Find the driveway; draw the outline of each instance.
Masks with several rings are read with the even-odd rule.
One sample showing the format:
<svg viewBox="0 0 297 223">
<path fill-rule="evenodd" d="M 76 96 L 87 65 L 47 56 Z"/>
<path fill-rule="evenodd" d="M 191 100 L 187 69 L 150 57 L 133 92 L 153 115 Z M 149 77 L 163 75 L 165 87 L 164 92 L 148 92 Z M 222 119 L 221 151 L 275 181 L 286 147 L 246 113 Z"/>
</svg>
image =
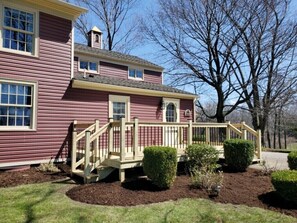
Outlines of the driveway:
<svg viewBox="0 0 297 223">
<path fill-rule="evenodd" d="M 267 162 L 266 163 L 265 165 L 269 168 L 275 168 L 279 170 L 284 169 L 289 169 L 288 165 L 287 160 L 288 153 L 269 152 L 268 152 L 262 152 L 262 160 Z M 251 168 L 262 169 L 261 165 L 259 164 L 254 164 L 250 166 Z"/>
</svg>

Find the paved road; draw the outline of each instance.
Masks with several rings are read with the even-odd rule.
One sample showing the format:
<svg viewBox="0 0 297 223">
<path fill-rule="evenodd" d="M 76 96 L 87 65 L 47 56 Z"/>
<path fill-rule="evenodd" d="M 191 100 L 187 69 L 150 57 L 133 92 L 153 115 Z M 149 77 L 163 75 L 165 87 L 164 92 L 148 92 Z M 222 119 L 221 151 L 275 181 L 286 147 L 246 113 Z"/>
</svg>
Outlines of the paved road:
<svg viewBox="0 0 297 223">
<path fill-rule="evenodd" d="M 288 153 L 269 152 L 268 152 L 262 152 L 262 159 L 266 161 L 266 166 L 269 168 L 275 168 L 279 170 L 282 169 L 289 169 L 288 166 L 287 159 Z M 258 164 L 253 164 L 255 165 L 251 165 L 250 167 L 258 169 L 259 169 L 263 168 Z"/>
</svg>

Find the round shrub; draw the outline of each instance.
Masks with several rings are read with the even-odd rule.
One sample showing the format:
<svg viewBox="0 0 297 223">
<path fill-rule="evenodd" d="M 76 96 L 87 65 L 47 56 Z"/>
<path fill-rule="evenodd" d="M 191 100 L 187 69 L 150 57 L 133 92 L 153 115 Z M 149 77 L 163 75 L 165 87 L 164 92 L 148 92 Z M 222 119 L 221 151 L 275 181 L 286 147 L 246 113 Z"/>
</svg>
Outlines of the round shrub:
<svg viewBox="0 0 297 223">
<path fill-rule="evenodd" d="M 272 173 L 271 177 L 271 181 L 275 189 L 284 199 L 295 202 L 297 205 L 297 171 L 295 170 L 279 170 L 281 171 L 276 171 Z"/>
<path fill-rule="evenodd" d="M 290 152 L 287 158 L 288 164 L 290 169 L 293 170 L 297 170 L 297 151 L 294 151 Z"/>
<path fill-rule="evenodd" d="M 225 140 L 224 143 L 224 153 L 225 161 L 228 166 L 235 171 L 246 171 L 247 167 L 251 164 L 253 160 L 255 147 L 252 141 L 245 140 L 241 139 L 231 139 L 229 140 Z"/>
<path fill-rule="evenodd" d="M 202 168 L 210 171 L 217 167 L 217 162 L 219 159 L 219 152 L 213 147 L 206 144 L 194 144 L 187 147 L 185 152 L 187 157 L 187 164 L 189 168 L 190 171 L 194 169 L 200 169 Z"/>
<path fill-rule="evenodd" d="M 145 174 L 151 179 L 153 183 L 160 188 L 165 189 L 170 187 L 173 183 L 175 179 L 177 168 L 177 152 L 175 148 L 167 147 L 163 147 L 153 146 L 151 147 L 147 147 L 144 149 L 143 168 Z"/>
</svg>

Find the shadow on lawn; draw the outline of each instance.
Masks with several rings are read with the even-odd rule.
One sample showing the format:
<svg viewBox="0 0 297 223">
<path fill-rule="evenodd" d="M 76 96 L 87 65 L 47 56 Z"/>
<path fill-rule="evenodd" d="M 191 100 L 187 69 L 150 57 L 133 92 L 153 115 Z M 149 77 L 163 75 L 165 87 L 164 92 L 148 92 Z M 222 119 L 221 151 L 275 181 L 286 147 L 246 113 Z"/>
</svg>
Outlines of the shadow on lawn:
<svg viewBox="0 0 297 223">
<path fill-rule="evenodd" d="M 297 208 L 296 204 L 295 204 L 292 202 L 288 201 L 284 199 L 275 191 L 271 191 L 271 192 L 266 193 L 258 196 L 259 200 L 260 200 L 267 205 L 276 208 L 292 210 L 296 210 Z"/>
<path fill-rule="evenodd" d="M 50 195 L 52 195 L 55 191 L 54 189 L 50 189 L 46 194 L 39 199 L 33 202 L 30 202 L 26 205 L 25 210 L 26 219 L 25 223 L 30 223 L 35 221 L 36 219 L 36 217 L 34 211 L 35 206 L 41 203 L 47 199 Z M 26 195 L 35 194 L 36 192 L 37 191 L 33 191 L 33 192 L 29 194 L 29 193 Z"/>
</svg>

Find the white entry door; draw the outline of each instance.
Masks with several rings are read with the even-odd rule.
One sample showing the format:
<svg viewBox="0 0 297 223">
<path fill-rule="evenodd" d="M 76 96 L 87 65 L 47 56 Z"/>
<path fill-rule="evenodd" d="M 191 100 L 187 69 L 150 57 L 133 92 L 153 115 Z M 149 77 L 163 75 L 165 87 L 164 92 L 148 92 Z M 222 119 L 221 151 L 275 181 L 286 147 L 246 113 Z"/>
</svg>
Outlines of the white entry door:
<svg viewBox="0 0 297 223">
<path fill-rule="evenodd" d="M 168 99 L 164 98 L 163 100 L 164 104 L 163 117 L 163 122 L 165 122 L 169 124 L 173 123 L 177 123 L 181 120 L 179 120 L 179 115 L 180 107 L 179 109 L 180 101 L 177 99 Z M 164 128 L 163 133 L 164 131 L 164 145 L 166 146 L 170 146 L 174 147 L 178 145 L 178 127 L 177 127 L 173 125 L 169 125 L 165 127 Z"/>
</svg>

